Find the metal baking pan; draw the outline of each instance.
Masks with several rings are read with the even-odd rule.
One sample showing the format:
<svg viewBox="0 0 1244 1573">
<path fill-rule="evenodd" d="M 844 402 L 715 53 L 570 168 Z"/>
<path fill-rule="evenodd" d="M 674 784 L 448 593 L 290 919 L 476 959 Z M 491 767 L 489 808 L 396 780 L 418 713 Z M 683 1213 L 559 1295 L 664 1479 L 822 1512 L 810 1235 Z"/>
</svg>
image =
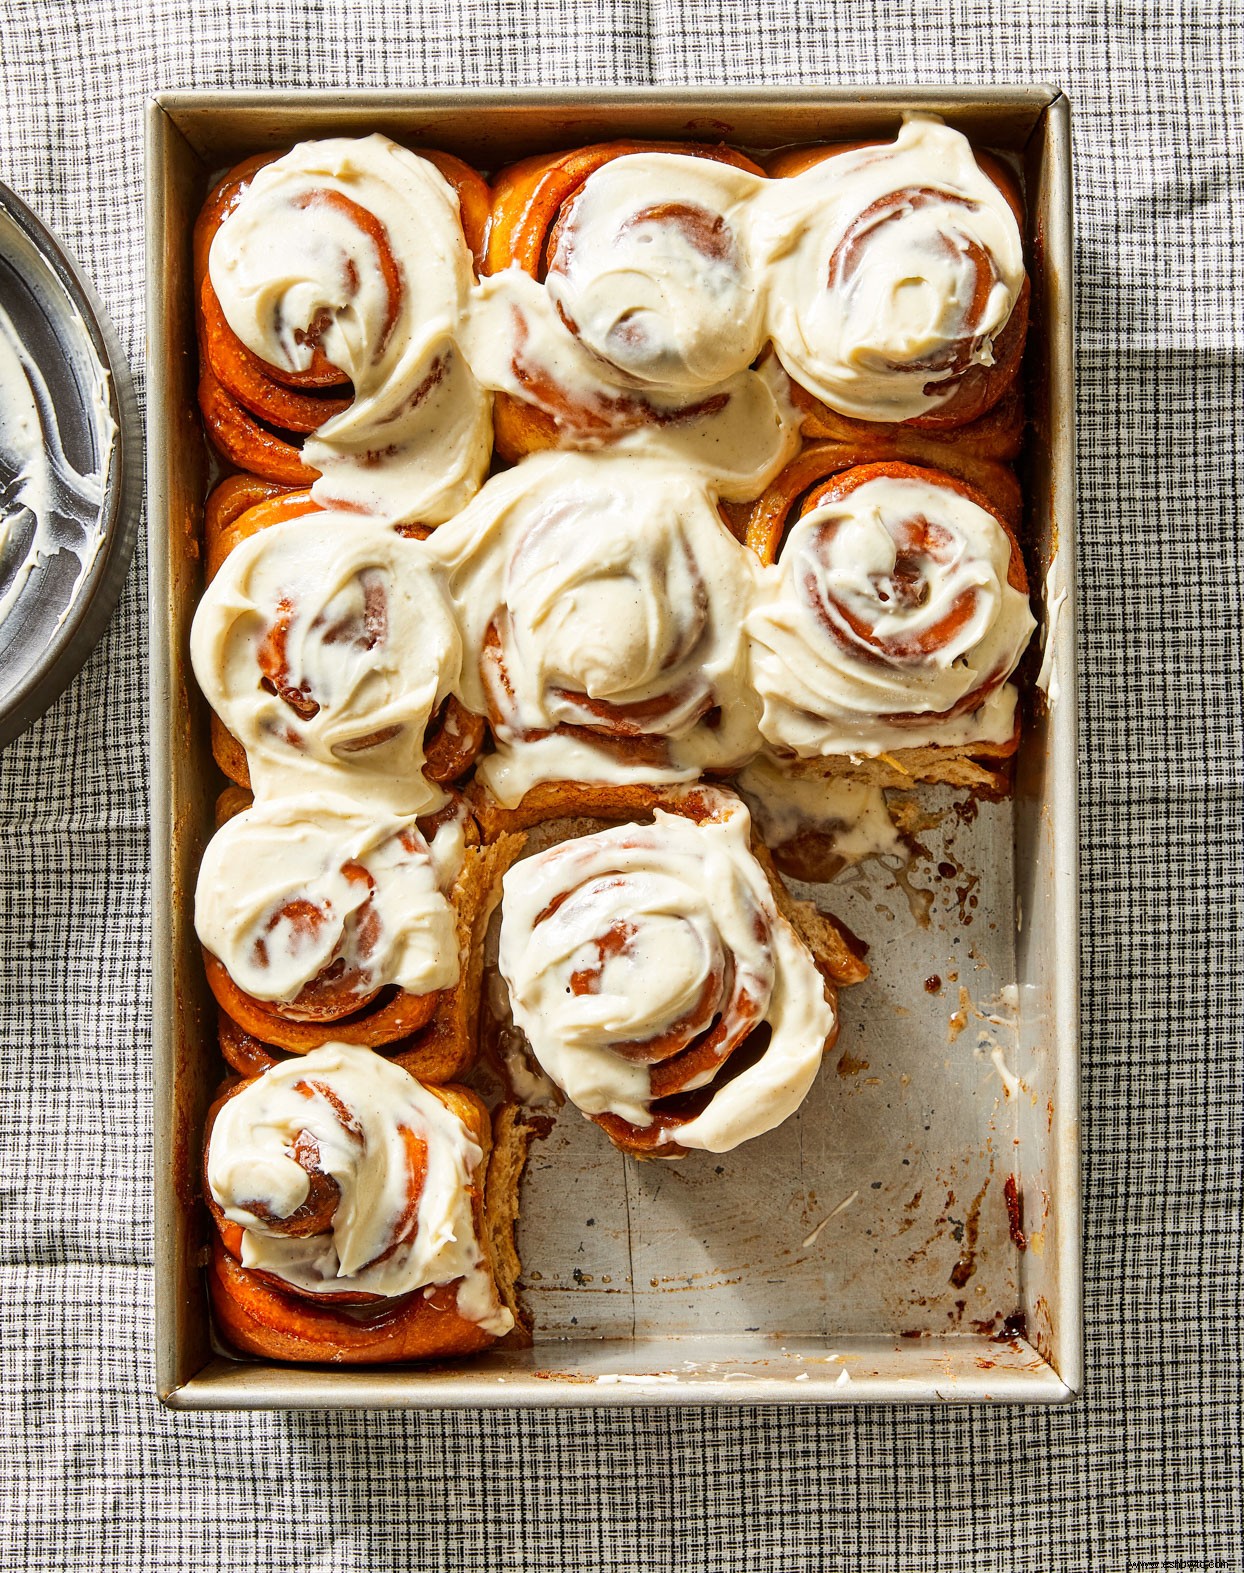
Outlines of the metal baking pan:
<svg viewBox="0 0 1244 1573">
<path fill-rule="evenodd" d="M 1076 721 L 1070 109 L 1059 90 L 1034 88 L 799 88 L 388 92 L 164 92 L 149 103 L 147 153 L 150 557 L 157 1385 L 173 1409 L 806 1403 L 935 1400 L 1060 1401 L 1081 1384 Z M 749 147 L 893 135 L 903 110 L 935 111 L 981 145 L 1013 153 L 1026 175 L 1034 298 L 1025 479 L 1030 577 L 1046 637 L 1050 703 L 1038 702 L 1025 732 L 1013 801 L 954 812 L 948 795 L 909 869 L 863 864 L 832 890 L 832 906 L 872 943 L 873 978 L 843 999 L 843 1033 L 803 1111 L 779 1131 L 721 1158 L 634 1165 L 567 1107 L 534 1151 L 525 1184 L 520 1242 L 535 1345 L 426 1369 L 328 1370 L 236 1361 L 214 1349 L 200 1264 L 205 1231 L 197 1180 L 203 1114 L 222 1071 L 190 910 L 215 792 L 205 706 L 189 677 L 188 630 L 202 580 L 200 537 L 206 459 L 196 407 L 190 232 L 211 175 L 244 155 L 314 136 L 382 131 L 410 145 L 446 148 L 487 169 L 534 151 L 622 136 L 718 139 Z"/>
</svg>

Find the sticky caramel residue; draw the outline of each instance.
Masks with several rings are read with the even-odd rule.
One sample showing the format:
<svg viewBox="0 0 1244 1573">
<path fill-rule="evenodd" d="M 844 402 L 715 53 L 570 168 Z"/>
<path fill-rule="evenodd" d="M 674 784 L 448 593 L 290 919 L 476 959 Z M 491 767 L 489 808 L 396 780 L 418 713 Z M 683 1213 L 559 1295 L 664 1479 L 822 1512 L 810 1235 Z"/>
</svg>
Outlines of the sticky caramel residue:
<svg viewBox="0 0 1244 1573">
<path fill-rule="evenodd" d="M 950 1274 L 949 1281 L 954 1288 L 963 1288 L 976 1272 L 976 1250 L 979 1234 L 981 1208 L 992 1178 L 992 1170 L 970 1203 L 965 1221 L 961 1254 Z"/>
<path fill-rule="evenodd" d="M 968 989 L 963 985 L 959 985 L 959 1007 L 951 1016 L 948 1025 L 948 1041 L 953 1043 L 966 1027 L 972 1010 L 971 998 Z"/>
</svg>

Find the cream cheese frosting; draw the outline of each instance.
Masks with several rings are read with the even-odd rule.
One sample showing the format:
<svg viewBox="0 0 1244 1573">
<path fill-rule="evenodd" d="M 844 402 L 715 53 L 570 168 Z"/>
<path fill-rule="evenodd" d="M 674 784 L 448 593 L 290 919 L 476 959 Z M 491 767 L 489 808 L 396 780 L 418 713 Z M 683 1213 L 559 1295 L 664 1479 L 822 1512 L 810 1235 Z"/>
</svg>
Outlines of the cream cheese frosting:
<svg viewBox="0 0 1244 1573">
<path fill-rule="evenodd" d="M 764 343 L 762 281 L 750 264 L 745 232 L 748 204 L 765 181 L 761 177 L 713 160 L 669 153 L 640 153 L 614 159 L 593 173 L 565 207 L 543 284 L 515 265 L 482 280 L 474 294 L 463 344 L 474 371 L 483 384 L 535 405 L 556 419 L 565 446 L 587 448 L 620 442 L 629 452 L 666 454 L 700 470 L 727 499 L 753 497 L 791 455 L 798 423 L 780 367 L 772 360 L 750 370 Z"/>
<path fill-rule="evenodd" d="M 719 161 L 668 153 L 639 153 L 612 160 L 594 172 L 564 210 L 544 284 L 551 302 L 590 352 L 639 384 L 682 391 L 710 388 L 747 369 L 763 343 L 762 292 L 747 258 L 741 225 L 747 201 L 763 186 L 763 178 Z"/>
<path fill-rule="evenodd" d="M 374 521 L 330 510 L 296 518 L 257 532 L 232 550 L 199 603 L 192 629 L 191 654 L 198 683 L 222 722 L 245 748 L 256 796 L 273 796 L 323 787 L 402 813 L 422 813 L 441 804 L 444 794 L 422 774 L 426 726 L 458 681 L 462 643 L 440 585 L 421 545 Z"/>
<path fill-rule="evenodd" d="M 438 886 L 438 873 L 426 843 L 412 818 L 361 810 L 345 797 L 322 792 L 258 803 L 226 822 L 210 840 L 200 865 L 194 920 L 201 943 L 221 962 L 236 986 L 257 999 L 289 1003 L 336 962 L 361 999 L 390 984 L 422 996 L 456 983 L 459 964 L 453 910 Z"/>
<path fill-rule="evenodd" d="M 225 1217 L 242 1228 L 242 1266 L 270 1273 L 304 1293 L 361 1292 L 392 1297 L 456 1282 L 458 1312 L 499 1337 L 513 1326 L 513 1317 L 500 1303 L 475 1227 L 470 1191 L 479 1184 L 484 1152 L 459 1117 L 403 1069 L 368 1050 L 332 1043 L 275 1066 L 220 1107 L 212 1130 L 207 1161 L 207 1185 Z M 270 1219 L 287 1219 L 308 1199 L 309 1176 L 291 1153 L 305 1132 L 318 1147 L 317 1168 L 335 1180 L 341 1195 L 329 1234 L 291 1235 L 272 1228 Z M 410 1140 L 422 1147 L 424 1174 L 412 1217 Z"/>
<path fill-rule="evenodd" d="M 94 356 L 80 355 L 76 370 L 90 387 L 92 432 L 100 458 L 92 473 L 80 473 L 65 455 L 56 408 L 39 365 L 7 312 L 0 306 L 0 623 L 10 613 L 35 573 L 61 554 L 76 561 L 72 581 L 63 596 L 65 616 L 104 542 L 104 498 L 108 475 L 115 462 L 116 427 L 110 412 L 109 372 Z"/>
<path fill-rule="evenodd" d="M 625 455 L 535 454 L 488 483 L 469 508 L 426 543 L 427 554 L 442 565 L 464 642 L 460 697 L 470 709 L 490 715 L 498 752 L 481 760 L 477 771 L 503 803 L 513 804 L 536 781 L 557 779 L 616 782 L 693 779 L 704 769 L 740 763 L 757 747 L 755 700 L 749 689 L 743 623 L 761 576 L 755 559 L 726 529 L 705 486 L 674 463 Z M 618 748 L 593 740 L 600 732 L 620 741 Z"/>
<path fill-rule="evenodd" d="M 951 396 L 954 378 L 972 365 L 991 366 L 994 342 L 1007 323 L 1025 282 L 1023 248 L 1017 220 L 1004 195 L 978 165 L 966 137 L 933 118 L 908 117 L 894 142 L 833 155 L 793 177 L 769 182 L 753 204 L 748 231 L 755 268 L 766 276 L 767 323 L 777 354 L 795 381 L 844 415 L 874 421 L 904 421 L 933 412 Z"/>
<path fill-rule="evenodd" d="M 661 1143 L 721 1152 L 763 1133 L 794 1113 L 812 1084 L 837 1018 L 811 954 L 777 910 L 766 876 L 749 849 L 750 818 L 744 805 L 722 793 L 703 793 L 718 804 L 720 817 L 699 822 L 659 809 L 651 826 L 624 825 L 560 844 L 515 864 L 505 876 L 498 966 L 507 983 L 513 1016 L 542 1068 L 586 1115 L 612 1114 L 640 1128 L 654 1124 L 652 1081 L 659 1052 L 645 1059 L 646 1048 L 684 1023 L 720 988 L 720 1019 L 742 1012 L 746 1031 L 762 1020 L 771 1029 L 769 1042 L 755 1063 L 731 1079 L 726 1073 L 696 1116 L 662 1130 Z M 709 1087 L 719 1072 L 716 1063 L 681 1084 L 679 1091 Z"/>
<path fill-rule="evenodd" d="M 845 863 L 859 862 L 869 857 L 901 853 L 904 847 L 879 786 L 805 769 L 786 768 L 763 752 L 739 773 L 735 781 L 766 844 L 777 848 L 795 839 L 801 832 L 812 828 L 828 837 L 835 855 Z"/>
<path fill-rule="evenodd" d="M 229 326 L 247 349 L 278 370 L 300 373 L 312 364 L 311 335 L 317 335 L 324 354 L 353 384 L 353 402 L 305 439 L 303 462 L 321 472 L 312 489 L 316 500 L 391 521 L 441 522 L 462 506 L 482 482 L 491 449 L 490 399 L 473 377 L 456 344 L 473 279 L 472 261 L 461 228 L 456 192 L 432 164 L 380 135 L 306 142 L 258 171 L 221 224 L 209 248 L 209 275 Z"/>
<path fill-rule="evenodd" d="M 896 748 L 1005 741 L 1013 732 L 1016 694 L 1005 680 L 1014 671 L 1035 627 L 1027 596 L 1008 582 L 1011 543 L 995 517 L 971 500 L 928 479 L 877 477 L 805 515 L 791 530 L 750 617 L 753 680 L 764 704 L 761 733 L 779 751 L 804 757 L 849 754 L 871 756 Z"/>
</svg>

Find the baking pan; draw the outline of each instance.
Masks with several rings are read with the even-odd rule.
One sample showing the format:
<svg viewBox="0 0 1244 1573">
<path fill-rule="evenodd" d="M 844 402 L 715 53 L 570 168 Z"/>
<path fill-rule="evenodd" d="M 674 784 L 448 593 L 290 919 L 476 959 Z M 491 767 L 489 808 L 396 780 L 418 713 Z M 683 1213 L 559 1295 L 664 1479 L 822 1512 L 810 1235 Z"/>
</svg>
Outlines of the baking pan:
<svg viewBox="0 0 1244 1573">
<path fill-rule="evenodd" d="M 147 153 L 151 673 L 157 1390 L 173 1409 L 1013 1400 L 1051 1402 L 1071 1397 L 1081 1382 L 1078 1066 L 1078 942 L 1070 109 L 1058 89 L 1036 87 L 382 92 L 168 92 L 149 102 Z M 718 1159 L 704 1153 L 679 1164 L 631 1164 L 569 1107 L 532 1151 L 519 1237 L 535 1345 L 421 1369 L 333 1370 L 233 1360 L 214 1347 L 201 1268 L 205 1229 L 197 1182 L 203 1116 L 222 1069 L 192 921 L 192 888 L 216 793 L 205 706 L 190 680 L 187 633 L 201 586 L 200 532 L 207 457 L 196 408 L 190 231 L 212 174 L 247 154 L 314 136 L 382 131 L 409 145 L 445 148 L 488 170 L 527 153 L 621 136 L 720 139 L 751 148 L 890 135 L 906 110 L 934 111 L 980 144 L 1010 153 L 1025 171 L 1034 298 L 1025 481 L 1030 576 L 1046 649 L 1010 802 L 963 806 L 931 793 L 932 823 L 910 868 L 863 863 L 831 888 L 831 906 L 872 943 L 873 978 L 843 998 L 843 1033 L 804 1109 L 780 1131 Z"/>
</svg>

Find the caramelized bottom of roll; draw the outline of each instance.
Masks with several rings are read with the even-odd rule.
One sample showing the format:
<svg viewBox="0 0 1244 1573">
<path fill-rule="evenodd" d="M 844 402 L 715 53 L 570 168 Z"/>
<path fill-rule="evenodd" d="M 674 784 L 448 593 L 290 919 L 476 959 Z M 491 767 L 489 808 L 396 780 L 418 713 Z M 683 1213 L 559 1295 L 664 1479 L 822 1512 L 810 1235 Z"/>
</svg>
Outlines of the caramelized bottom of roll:
<svg viewBox="0 0 1244 1573">
<path fill-rule="evenodd" d="M 619 784 L 566 781 L 541 782 L 528 790 L 514 807 L 503 806 L 480 781 L 474 780 L 466 788 L 465 795 L 485 841 L 493 841 L 507 832 L 523 830 L 552 821 L 582 816 L 605 822 L 617 822 L 651 815 L 653 809 L 665 805 L 682 794 L 685 788 L 654 786 L 637 783 Z"/>
<path fill-rule="evenodd" d="M 316 1304 L 279 1289 L 240 1266 L 217 1237 L 213 1244 L 208 1279 L 217 1328 L 226 1342 L 242 1353 L 285 1362 L 347 1364 L 411 1362 L 475 1353 L 496 1341 L 492 1335 L 458 1315 L 453 1286 L 441 1286 L 429 1296 L 422 1292 L 351 1314 L 347 1308 Z"/>
<path fill-rule="evenodd" d="M 823 911 L 813 903 L 794 898 L 780 877 L 773 856 L 756 833 L 752 834 L 752 851 L 766 873 L 778 909 L 807 945 L 822 976 L 835 987 L 848 987 L 862 982 L 871 974 L 866 958 L 868 947 L 841 920 Z"/>
<path fill-rule="evenodd" d="M 217 958 L 204 950 L 204 962 L 209 985 L 220 1007 L 245 1030 L 263 1041 L 293 1053 L 305 1053 L 332 1041 L 377 1049 L 411 1035 L 427 1024 L 435 1011 L 438 994 L 414 995 L 402 990 L 384 990 L 373 1001 L 335 1019 L 303 1020 L 282 1014 L 282 1004 L 259 1000 L 241 990 Z"/>
<path fill-rule="evenodd" d="M 1018 722 L 1011 736 L 1000 742 L 986 742 L 956 747 L 933 745 L 897 750 L 854 761 L 846 757 L 817 761 L 823 775 L 881 788 L 909 788 L 919 783 L 967 788 L 986 798 L 1005 795 L 1011 784 L 1011 764 L 1019 745 L 1021 730 Z"/>
</svg>

